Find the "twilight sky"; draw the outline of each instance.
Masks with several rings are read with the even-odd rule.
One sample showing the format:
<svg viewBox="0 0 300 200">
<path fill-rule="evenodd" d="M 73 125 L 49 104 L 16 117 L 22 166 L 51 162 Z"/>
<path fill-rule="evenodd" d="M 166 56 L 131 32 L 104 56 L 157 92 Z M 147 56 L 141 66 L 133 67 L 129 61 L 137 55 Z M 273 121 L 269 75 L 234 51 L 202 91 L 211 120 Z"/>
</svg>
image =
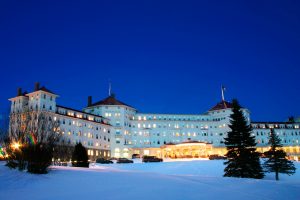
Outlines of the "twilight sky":
<svg viewBox="0 0 300 200">
<path fill-rule="evenodd" d="M 104 98 L 108 95 L 108 81 L 112 81 L 112 88 L 118 99 L 136 108 L 141 112 L 164 113 L 203 113 L 221 100 L 221 83 L 227 87 L 225 99 L 238 98 L 241 104 L 251 110 L 252 120 L 275 121 L 282 121 L 291 115 L 300 116 L 300 78 L 300 1 L 261 1 L 140 1 L 72 1 L 27 1 L 1 0 L 0 5 L 0 63 L 1 75 L 0 112 L 6 110 L 9 105 L 7 99 L 16 95 L 17 86 L 31 92 L 37 80 L 59 95 L 58 104 L 79 109 L 87 105 L 87 96 L 92 95 L 94 101 Z"/>
</svg>

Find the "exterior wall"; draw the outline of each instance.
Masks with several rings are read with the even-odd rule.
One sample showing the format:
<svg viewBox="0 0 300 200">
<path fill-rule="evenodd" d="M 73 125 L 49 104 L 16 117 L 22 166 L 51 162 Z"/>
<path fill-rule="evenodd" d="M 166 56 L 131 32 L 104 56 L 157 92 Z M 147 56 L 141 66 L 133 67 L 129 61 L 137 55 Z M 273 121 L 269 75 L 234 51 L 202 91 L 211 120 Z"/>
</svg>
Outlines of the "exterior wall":
<svg viewBox="0 0 300 200">
<path fill-rule="evenodd" d="M 268 137 L 270 133 L 270 128 L 274 128 L 275 133 L 278 135 L 281 140 L 282 145 L 285 146 L 299 146 L 300 142 L 300 124 L 299 122 L 293 123 L 258 123 L 254 122 L 251 124 L 253 128 L 253 134 L 256 138 L 257 146 L 262 147 L 268 146 Z"/>
<path fill-rule="evenodd" d="M 163 114 L 149 114 L 137 113 L 131 121 L 131 139 L 128 143 L 136 148 L 145 147 L 159 147 L 168 143 L 178 143 L 186 141 L 190 139 L 213 144 L 213 146 L 224 146 L 224 138 L 229 130 L 228 123 L 229 125 L 229 117 L 231 113 L 231 109 L 223 109 L 225 110 L 211 111 L 205 114 L 199 115 L 185 115 Z M 249 112 L 246 109 L 245 113 Z"/>
<path fill-rule="evenodd" d="M 114 130 L 111 126 L 107 124 L 103 124 L 101 121 L 97 122 L 94 116 L 90 116 L 80 112 L 66 109 L 58 107 L 58 110 L 56 114 L 57 120 L 60 120 L 60 127 L 63 135 L 65 135 L 65 141 L 67 144 L 74 145 L 80 142 L 88 149 L 88 153 L 91 158 L 98 157 L 110 157 L 110 137 Z"/>
<path fill-rule="evenodd" d="M 113 126 L 115 131 L 112 135 L 110 144 L 111 146 L 110 151 L 111 149 L 111 156 L 114 157 L 130 157 L 131 154 L 130 154 L 128 146 L 128 142 L 130 139 L 130 131 L 131 129 L 130 124 L 130 120 L 136 112 L 136 110 L 127 106 L 113 105 L 106 105 L 104 106 L 98 106 L 86 108 L 84 110 L 85 112 L 97 115 L 104 116 L 104 117 L 109 119 L 110 124 Z"/>
<path fill-rule="evenodd" d="M 11 113 L 19 113 L 24 111 L 24 109 L 28 104 L 28 97 L 24 96 L 20 96 L 10 99 L 11 103 Z"/>
<path fill-rule="evenodd" d="M 53 112 L 57 111 L 56 110 L 56 97 L 58 96 L 47 92 L 41 91 L 36 91 L 26 95 L 28 98 L 28 109 L 31 110 L 43 110 Z"/>
<path fill-rule="evenodd" d="M 102 117 L 93 115 L 72 109 L 67 108 L 56 105 L 56 95 L 41 91 L 36 91 L 25 96 L 20 96 L 10 99 L 11 103 L 11 117 L 16 113 L 29 112 L 41 111 L 45 113 L 54 120 L 59 120 L 60 124 L 60 131 L 64 136 L 63 141 L 70 145 L 74 145 L 80 142 L 88 149 L 88 154 L 91 160 L 94 160 L 98 157 L 109 157 L 112 155 L 110 153 L 111 135 L 114 134 L 114 128 L 109 124 L 109 120 Z"/>
</svg>

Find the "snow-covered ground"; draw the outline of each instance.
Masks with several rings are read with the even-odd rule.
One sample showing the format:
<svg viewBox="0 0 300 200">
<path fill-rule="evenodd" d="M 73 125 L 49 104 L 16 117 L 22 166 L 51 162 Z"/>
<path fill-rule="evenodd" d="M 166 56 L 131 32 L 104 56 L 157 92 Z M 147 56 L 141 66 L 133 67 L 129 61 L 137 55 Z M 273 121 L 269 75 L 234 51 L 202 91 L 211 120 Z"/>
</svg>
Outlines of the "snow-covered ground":
<svg viewBox="0 0 300 200">
<path fill-rule="evenodd" d="M 232 200 L 236 199 L 245 200 L 274 200 L 279 199 L 300 200 L 300 171 L 292 176 L 280 175 L 281 180 L 277 182 L 273 180 L 273 174 L 268 174 L 264 180 L 229 178 L 222 177 L 224 167 L 222 161 L 197 160 L 195 161 L 167 162 L 161 163 L 140 163 L 128 164 L 92 165 L 89 169 L 66 167 L 52 167 L 52 171 L 48 174 L 44 175 L 35 175 L 8 169 L 0 162 L 0 200 L 43 199 L 70 199 L 74 200 L 79 199 L 95 199 L 106 200 L 111 199 L 120 200 L 133 199 L 154 200 L 168 200 L 213 199 Z M 300 169 L 300 163 L 295 163 L 297 168 Z"/>
</svg>

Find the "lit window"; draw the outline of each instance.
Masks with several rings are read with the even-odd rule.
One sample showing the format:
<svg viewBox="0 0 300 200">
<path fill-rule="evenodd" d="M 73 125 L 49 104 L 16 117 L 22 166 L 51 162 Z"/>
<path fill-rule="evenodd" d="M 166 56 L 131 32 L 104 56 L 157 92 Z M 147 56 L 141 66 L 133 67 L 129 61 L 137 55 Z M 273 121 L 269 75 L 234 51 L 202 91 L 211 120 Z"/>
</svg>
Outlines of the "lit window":
<svg viewBox="0 0 300 200">
<path fill-rule="evenodd" d="M 149 150 L 144 150 L 144 155 L 149 155 L 150 154 Z"/>
</svg>

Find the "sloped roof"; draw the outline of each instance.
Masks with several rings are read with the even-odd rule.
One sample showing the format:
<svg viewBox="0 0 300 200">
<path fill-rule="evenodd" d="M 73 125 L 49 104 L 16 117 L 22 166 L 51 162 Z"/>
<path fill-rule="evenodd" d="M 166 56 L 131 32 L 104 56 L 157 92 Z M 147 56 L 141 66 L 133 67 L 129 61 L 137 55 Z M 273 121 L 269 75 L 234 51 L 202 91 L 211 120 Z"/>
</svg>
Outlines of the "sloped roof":
<svg viewBox="0 0 300 200">
<path fill-rule="evenodd" d="M 102 100 L 97 102 L 90 105 L 89 107 L 103 105 L 116 105 L 125 106 L 133 108 L 133 107 L 120 101 L 115 98 L 115 95 L 111 95 L 106 98 Z"/>
<path fill-rule="evenodd" d="M 39 88 L 38 91 L 42 91 L 47 92 L 52 94 L 56 94 L 55 93 L 51 91 L 44 86 L 43 86 Z"/>
<path fill-rule="evenodd" d="M 225 101 L 222 100 L 222 101 L 217 104 L 212 108 L 208 111 L 211 111 L 218 110 L 232 108 L 232 103 Z"/>
</svg>

